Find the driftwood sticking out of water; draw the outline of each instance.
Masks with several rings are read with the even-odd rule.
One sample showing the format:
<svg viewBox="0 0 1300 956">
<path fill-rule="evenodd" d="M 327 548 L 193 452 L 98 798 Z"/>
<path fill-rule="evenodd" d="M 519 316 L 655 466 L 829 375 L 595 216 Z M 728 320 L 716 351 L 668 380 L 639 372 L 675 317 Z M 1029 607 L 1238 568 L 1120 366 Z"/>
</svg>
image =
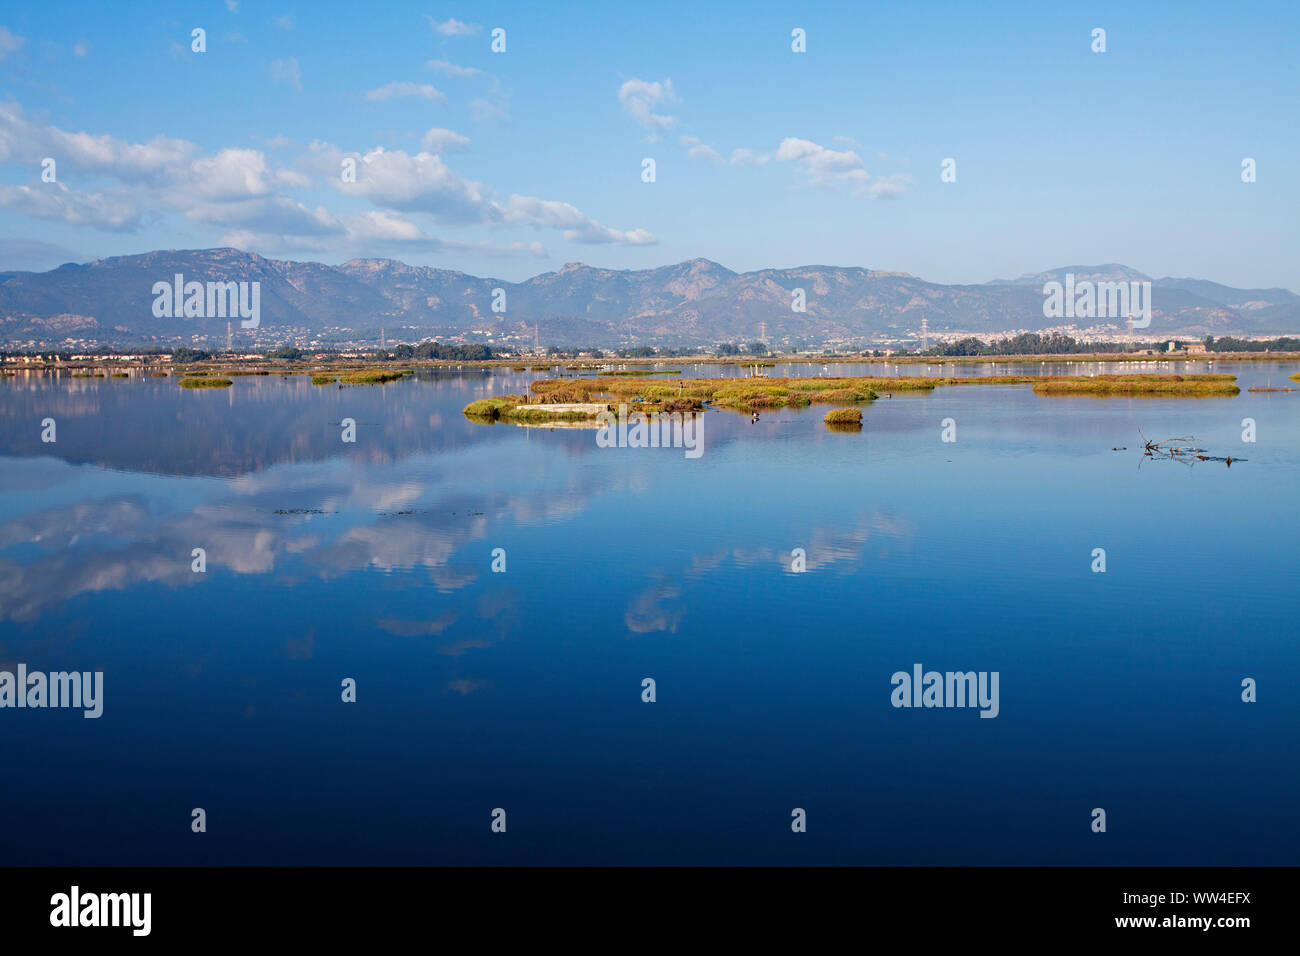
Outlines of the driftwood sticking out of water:
<svg viewBox="0 0 1300 956">
<path fill-rule="evenodd" d="M 1223 462 L 1229 469 L 1234 462 L 1247 461 L 1241 458 L 1213 456 L 1205 454 L 1205 449 L 1197 447 L 1195 436 L 1186 436 L 1155 441 L 1147 439 L 1138 429 L 1143 441 L 1144 457 L 1156 460 L 1165 460 L 1176 461 L 1190 466 L 1199 461 Z"/>
</svg>

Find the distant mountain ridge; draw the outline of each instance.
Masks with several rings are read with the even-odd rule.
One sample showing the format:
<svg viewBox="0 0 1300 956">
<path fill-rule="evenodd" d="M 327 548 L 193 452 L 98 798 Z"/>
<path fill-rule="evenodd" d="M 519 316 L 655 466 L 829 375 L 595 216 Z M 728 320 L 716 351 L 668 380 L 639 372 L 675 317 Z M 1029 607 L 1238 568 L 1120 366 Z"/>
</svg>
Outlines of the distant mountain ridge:
<svg viewBox="0 0 1300 956">
<path fill-rule="evenodd" d="M 64 265 L 44 273 L 0 272 L 0 343 L 94 340 L 104 344 L 172 343 L 225 335 L 227 319 L 155 317 L 153 284 L 182 274 L 186 281 L 259 282 L 262 320 L 254 338 L 260 345 L 308 334 L 338 340 L 374 338 L 383 327 L 391 338 L 528 335 L 539 325 L 547 345 L 603 345 L 632 343 L 690 345 L 756 339 L 763 324 L 769 340 L 858 341 L 915 333 L 924 317 L 930 330 L 990 333 L 1043 329 L 1064 323 L 1043 317 L 1043 284 L 1073 273 L 1077 281 L 1151 281 L 1154 313 L 1148 336 L 1294 333 L 1300 330 L 1300 297 L 1286 289 L 1238 289 L 1198 278 L 1151 278 L 1124 265 L 1074 266 L 974 285 L 943 285 L 898 272 L 816 265 L 738 273 L 703 258 L 645 270 L 611 270 L 574 263 L 517 283 L 381 258 L 354 259 L 336 266 L 267 258 L 231 248 L 170 250 Z M 1072 320 L 1079 326 L 1123 325 L 1122 319 Z M 796 289 L 804 289 L 805 311 L 791 309 Z"/>
</svg>

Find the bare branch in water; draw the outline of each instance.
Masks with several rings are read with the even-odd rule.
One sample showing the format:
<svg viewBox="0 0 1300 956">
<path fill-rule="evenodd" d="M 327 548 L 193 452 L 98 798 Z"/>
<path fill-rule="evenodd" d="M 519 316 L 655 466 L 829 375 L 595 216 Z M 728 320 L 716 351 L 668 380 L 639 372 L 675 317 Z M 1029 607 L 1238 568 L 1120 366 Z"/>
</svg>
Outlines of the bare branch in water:
<svg viewBox="0 0 1300 956">
<path fill-rule="evenodd" d="M 1197 461 L 1208 461 L 1223 462 L 1230 468 L 1232 463 L 1247 460 L 1241 458 L 1212 456 L 1204 454 L 1205 450 L 1197 446 L 1197 439 L 1193 436 L 1184 436 L 1154 441 L 1147 439 L 1139 427 L 1139 433 L 1143 441 L 1144 456 L 1153 459 L 1176 461 L 1190 466 Z"/>
</svg>

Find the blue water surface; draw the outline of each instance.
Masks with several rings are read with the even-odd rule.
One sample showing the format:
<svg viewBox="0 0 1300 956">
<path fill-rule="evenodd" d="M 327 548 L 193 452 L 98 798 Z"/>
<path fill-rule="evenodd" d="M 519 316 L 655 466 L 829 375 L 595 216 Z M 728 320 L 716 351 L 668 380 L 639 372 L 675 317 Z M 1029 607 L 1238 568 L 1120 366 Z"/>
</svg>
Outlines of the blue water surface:
<svg viewBox="0 0 1300 956">
<path fill-rule="evenodd" d="M 90 379 L 23 373 L 0 384 L 0 669 L 103 671 L 104 716 L 85 720 L 79 710 L 1 709 L 0 861 L 10 864 L 1296 864 L 1299 860 L 1300 393 L 1248 393 L 1249 385 L 1286 385 L 1297 364 L 1241 362 L 1212 368 L 1238 375 L 1242 394 L 1218 400 L 1038 397 L 1026 386 L 941 387 L 929 394 L 897 392 L 866 407 L 860 433 L 829 432 L 822 406 L 749 415 L 707 410 L 698 459 L 680 449 L 598 448 L 594 430 L 471 424 L 460 412 L 471 399 L 524 390 L 539 374 L 477 369 L 425 371 L 383 387 L 313 387 L 305 377 L 245 376 L 225 390 L 180 390 L 170 378 Z M 924 669 L 1000 673 L 999 716 L 985 720 L 975 708 L 893 708 L 891 674 Z M 1206 371 L 1203 362 L 1138 368 L 1036 364 L 929 367 L 929 374 L 1087 374 L 1102 371 Z M 1187 464 L 1144 457 L 1141 437 L 1192 436 L 1209 455 L 1243 460 Z M 794 365 L 768 374 L 919 374 L 917 366 Z M 191 832 L 191 809 L 206 810 L 207 832 Z M 791 832 L 793 809 L 806 810 L 807 833 Z M 57 442 L 41 442 L 43 419 L 57 421 Z M 193 548 L 206 549 L 206 573 L 191 570 Z M 1093 808 L 1106 810 L 1107 832 L 1092 832 Z M 356 680 L 357 702 L 341 701 L 343 679 Z M 341 441 L 343 418 L 356 421 L 356 443 Z M 506 833 L 491 831 L 493 809 L 506 810 Z M 1257 682 L 1257 702 L 1242 702 L 1243 679 Z M 656 702 L 642 702 L 642 679 L 656 681 Z M 505 573 L 492 571 L 494 549 L 505 549 Z"/>
</svg>

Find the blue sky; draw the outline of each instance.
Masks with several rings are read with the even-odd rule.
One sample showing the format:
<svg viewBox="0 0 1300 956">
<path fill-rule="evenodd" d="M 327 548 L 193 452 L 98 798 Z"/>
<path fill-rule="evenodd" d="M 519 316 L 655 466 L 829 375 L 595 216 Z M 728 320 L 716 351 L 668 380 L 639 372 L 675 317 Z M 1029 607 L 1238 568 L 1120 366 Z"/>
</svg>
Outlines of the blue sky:
<svg viewBox="0 0 1300 956">
<path fill-rule="evenodd" d="M 105 4 L 18 1 L 0 10 L 0 270 L 155 250 L 233 245 L 273 257 L 339 262 L 358 256 L 380 256 L 516 280 L 578 261 L 613 268 L 646 268 L 703 255 L 736 270 L 816 264 L 867 266 L 947 282 L 981 282 L 1064 265 L 1122 262 L 1155 276 L 1194 276 L 1239 286 L 1300 288 L 1296 219 L 1300 210 L 1299 5 L 1294 3 L 738 4 L 226 2 Z M 791 30 L 806 30 L 807 53 L 791 52 Z M 940 182 L 941 162 L 955 159 L 957 182 Z M 357 163 L 357 182 L 344 183 L 339 173 L 349 157 Z M 194 27 L 206 30 L 206 53 L 190 50 Z M 1257 182 L 1240 180 L 1245 157 L 1257 161 Z M 1106 53 L 1090 50 L 1097 27 L 1106 30 Z M 504 54 L 489 49 L 497 27 L 506 30 Z M 656 160 L 656 182 L 641 181 L 646 157 Z M 55 183 L 40 179 L 46 157 L 55 159 Z"/>
</svg>

